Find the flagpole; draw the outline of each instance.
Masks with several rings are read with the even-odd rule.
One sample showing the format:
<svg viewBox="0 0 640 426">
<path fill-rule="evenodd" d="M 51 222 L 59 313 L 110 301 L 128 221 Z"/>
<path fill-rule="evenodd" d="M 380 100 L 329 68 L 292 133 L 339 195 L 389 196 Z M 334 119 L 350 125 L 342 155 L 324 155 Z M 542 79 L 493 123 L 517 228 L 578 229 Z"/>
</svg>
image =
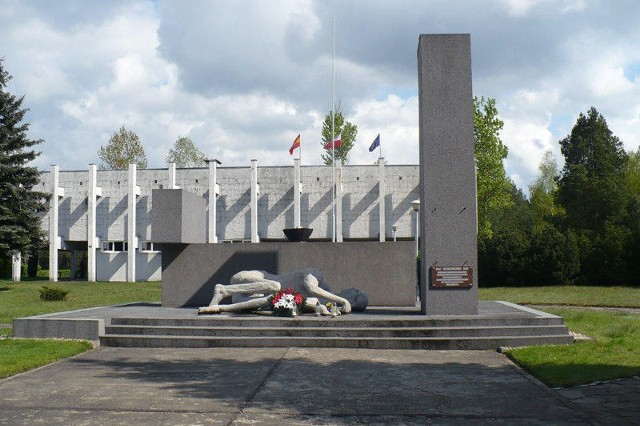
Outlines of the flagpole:
<svg viewBox="0 0 640 426">
<path fill-rule="evenodd" d="M 335 15 L 333 18 L 333 39 L 332 50 L 333 54 L 332 67 L 332 128 L 331 132 L 332 150 L 332 223 L 332 242 L 336 243 L 336 212 L 335 199 L 336 185 L 335 162 L 335 145 L 334 141 L 335 137 L 335 62 L 336 40 L 336 30 Z"/>
</svg>

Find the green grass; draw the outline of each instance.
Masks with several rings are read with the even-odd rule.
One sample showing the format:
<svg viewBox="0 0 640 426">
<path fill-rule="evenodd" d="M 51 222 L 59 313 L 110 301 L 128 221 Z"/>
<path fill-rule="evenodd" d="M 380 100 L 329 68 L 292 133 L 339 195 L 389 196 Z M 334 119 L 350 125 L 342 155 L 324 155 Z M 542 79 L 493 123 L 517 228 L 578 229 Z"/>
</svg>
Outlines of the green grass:
<svg viewBox="0 0 640 426">
<path fill-rule="evenodd" d="M 92 349 L 92 343 L 85 341 L 68 341 L 48 339 L 41 340 L 37 339 L 2 339 L 0 342 L 0 378 L 3 378 L 45 365 L 63 358 L 69 357 L 86 351 Z"/>
<path fill-rule="evenodd" d="M 77 281 L 52 283 L 47 281 L 27 281 L 15 283 L 10 281 L 0 281 L 0 324 L 10 324 L 14 318 L 92 307 L 140 301 L 161 301 L 161 282 L 141 282 L 137 283 L 115 282 L 99 282 L 93 283 Z M 44 285 L 69 291 L 65 301 L 45 301 L 40 299 L 40 291 Z"/>
<path fill-rule="evenodd" d="M 0 280 L 0 324 L 11 324 L 14 318 L 92 307 L 142 301 L 161 301 L 161 282 L 132 283 L 114 282 L 100 282 L 96 283 L 80 282 L 71 282 L 25 281 L 17 283 Z M 52 339 L 21 339 L 5 338 L 0 340 L 0 378 L 26 371 L 83 352 L 92 348 L 91 342 L 82 341 L 71 341 Z M 39 298 L 42 286 L 70 290 L 65 301 L 45 301 Z M 0 328 L 0 336 L 11 336 L 12 329 L 7 326 Z"/>
<path fill-rule="evenodd" d="M 640 287 L 620 287 L 570 286 L 548 286 L 546 287 L 511 287 L 479 288 L 479 297 L 483 300 L 501 300 L 521 304 L 548 305 L 562 305 L 608 307 L 629 307 L 640 308 Z"/>
<path fill-rule="evenodd" d="M 566 325 L 572 330 L 591 337 L 591 341 L 578 341 L 572 345 L 562 346 L 536 346 L 511 350 L 508 355 L 516 362 L 548 386 L 563 387 L 589 383 L 596 381 L 630 377 L 640 374 L 640 314 L 600 311 L 570 308 L 544 309 L 544 310 L 563 317 Z"/>
</svg>

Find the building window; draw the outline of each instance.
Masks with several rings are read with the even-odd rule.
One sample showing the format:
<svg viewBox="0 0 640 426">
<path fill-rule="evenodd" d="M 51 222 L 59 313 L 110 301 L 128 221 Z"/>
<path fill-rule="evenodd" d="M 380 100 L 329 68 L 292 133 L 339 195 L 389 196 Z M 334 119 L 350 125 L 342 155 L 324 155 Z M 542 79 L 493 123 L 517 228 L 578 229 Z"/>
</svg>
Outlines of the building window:
<svg viewBox="0 0 640 426">
<path fill-rule="evenodd" d="M 159 251 L 154 248 L 154 243 L 150 241 L 144 241 L 144 240 L 140 242 L 139 247 L 139 251 L 143 253 L 156 253 Z"/>
<path fill-rule="evenodd" d="M 103 241 L 102 246 L 102 251 L 107 253 L 111 253 L 124 252 L 128 251 L 128 243 L 123 241 Z"/>
</svg>

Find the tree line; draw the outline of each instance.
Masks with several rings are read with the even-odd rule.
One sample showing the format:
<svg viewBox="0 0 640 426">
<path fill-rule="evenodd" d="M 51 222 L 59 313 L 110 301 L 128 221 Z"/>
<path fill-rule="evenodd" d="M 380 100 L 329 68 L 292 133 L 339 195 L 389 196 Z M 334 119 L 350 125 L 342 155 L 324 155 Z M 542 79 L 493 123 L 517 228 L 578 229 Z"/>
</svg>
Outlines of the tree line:
<svg viewBox="0 0 640 426">
<path fill-rule="evenodd" d="M 506 177 L 502 163 L 508 152 L 497 136 L 503 124 L 497 116 L 495 100 L 474 99 L 476 159 L 478 170 L 478 197 L 479 223 L 478 246 L 480 284 L 486 286 L 563 285 L 576 284 L 603 285 L 640 285 L 640 148 L 635 152 L 626 153 L 621 142 L 610 130 L 604 117 L 593 106 L 585 114 L 580 113 L 569 135 L 558 142 L 565 162 L 560 170 L 551 151 L 546 152 L 539 166 L 540 175 L 530 187 L 528 197 Z"/>
</svg>

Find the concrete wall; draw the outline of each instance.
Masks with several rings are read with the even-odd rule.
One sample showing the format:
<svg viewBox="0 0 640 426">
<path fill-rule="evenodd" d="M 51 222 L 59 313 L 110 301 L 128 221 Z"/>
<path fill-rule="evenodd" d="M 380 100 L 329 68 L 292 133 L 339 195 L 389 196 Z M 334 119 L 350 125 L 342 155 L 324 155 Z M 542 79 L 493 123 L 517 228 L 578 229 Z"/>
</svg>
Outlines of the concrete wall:
<svg viewBox="0 0 640 426">
<path fill-rule="evenodd" d="M 415 306 L 416 281 L 414 243 L 410 241 L 397 242 L 346 242 L 342 243 L 316 242 L 299 243 L 277 242 L 254 244 L 162 244 L 162 306 L 207 306 L 212 298 L 214 284 L 228 284 L 232 275 L 243 270 L 261 270 L 279 274 L 314 266 L 323 273 L 332 290 L 337 292 L 344 288 L 357 287 L 367 292 L 370 306 Z"/>
<path fill-rule="evenodd" d="M 365 166 L 345 166 L 343 172 L 342 228 L 344 240 L 379 240 L 378 165 Z M 285 167 L 258 167 L 258 233 L 261 240 L 279 241 L 285 239 L 282 229 L 294 226 L 293 166 Z M 246 241 L 251 239 L 250 184 L 251 171 L 249 163 L 246 167 L 217 167 L 217 180 L 220 190 L 216 210 L 216 224 L 218 241 Z M 392 225 L 397 227 L 396 236 L 400 239 L 414 239 L 415 219 L 409 202 L 419 197 L 419 171 L 416 165 L 385 166 L 386 193 L 385 198 L 385 232 L 387 241 L 393 238 Z M 103 192 L 96 202 L 96 234 L 99 247 L 102 241 L 127 241 L 127 221 L 128 171 L 108 171 L 98 170 L 95 183 Z M 62 249 L 75 250 L 87 244 L 87 194 L 89 183 L 89 171 L 59 171 L 59 185 L 65 192 L 59 203 L 59 232 Z M 331 168 L 323 166 L 302 166 L 301 170 L 302 192 L 300 199 L 302 226 L 314 228 L 312 240 L 331 240 Z M 151 216 L 153 212 L 153 189 L 171 188 L 171 175 L 169 169 L 144 169 L 137 171 L 137 184 L 141 190 L 136 202 L 136 234 L 140 241 L 151 241 Z M 208 205 L 208 168 L 190 169 L 177 169 L 175 177 L 177 186 L 201 198 L 199 205 Z M 96 279 L 101 280 L 126 280 L 126 261 L 122 265 L 122 253 L 103 253 L 99 248 L 96 255 Z M 159 279 L 159 263 L 146 255 L 138 252 L 136 263 L 149 266 L 136 269 L 136 280 Z M 50 172 L 43 172 L 38 188 L 45 192 L 50 191 Z M 49 218 L 47 213 L 42 221 L 43 230 L 48 232 Z"/>
</svg>

